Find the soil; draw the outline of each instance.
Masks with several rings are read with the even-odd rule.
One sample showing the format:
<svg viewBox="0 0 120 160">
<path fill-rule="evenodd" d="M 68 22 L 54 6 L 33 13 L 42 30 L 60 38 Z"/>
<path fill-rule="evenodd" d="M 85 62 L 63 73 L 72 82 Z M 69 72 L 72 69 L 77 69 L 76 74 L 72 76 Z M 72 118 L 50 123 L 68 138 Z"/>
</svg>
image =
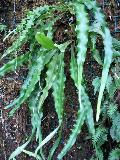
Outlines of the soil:
<svg viewBox="0 0 120 160">
<path fill-rule="evenodd" d="M 30 116 L 27 104 L 22 105 L 21 109 L 15 114 L 13 118 L 8 118 L 8 111 L 4 110 L 4 107 L 11 102 L 14 98 L 18 96 L 20 88 L 26 76 L 27 72 L 27 68 L 24 66 L 18 70 L 14 73 L 7 74 L 4 78 L 0 79 L 0 160 L 7 160 L 14 149 L 25 141 L 25 138 L 31 133 Z M 69 50 L 67 50 L 65 56 L 65 72 L 67 81 L 66 82 L 65 97 L 66 95 L 65 104 L 65 117 L 64 122 L 62 139 L 59 147 L 54 155 L 53 160 L 57 160 L 57 156 L 63 147 L 70 134 L 70 131 L 73 126 L 74 122 L 76 118 L 78 107 L 78 103 L 77 98 L 76 89 L 73 82 L 70 77 L 69 69 L 69 65 L 70 57 Z M 43 0 L 39 0 L 34 2 L 34 0 L 1 0 L 0 3 L 0 21 L 5 24 L 6 24 L 9 29 L 15 28 L 16 24 L 20 22 L 21 18 L 23 18 L 27 9 L 30 9 L 40 5 L 47 4 L 51 4 L 56 2 L 52 0 L 47 1 Z M 84 126 L 81 133 L 78 137 L 76 143 L 64 158 L 63 160 L 90 160 L 91 157 L 94 151 L 92 147 L 91 141 L 88 137 L 88 131 L 86 126 Z M 120 16 L 117 20 L 117 23 L 115 23 L 115 16 L 119 16 L 120 10 L 118 5 L 118 1 L 113 0 L 105 4 L 104 5 L 102 0 L 99 0 L 99 4 L 100 4 L 103 10 L 106 15 L 109 26 L 112 34 L 116 37 L 120 37 L 120 33 L 118 32 L 120 28 Z M 96 98 L 94 95 L 92 84 L 92 80 L 97 76 L 101 75 L 101 69 L 91 57 L 89 52 L 84 68 L 85 76 L 87 83 L 88 89 L 88 93 L 93 106 L 96 106 Z M 42 126 L 43 133 L 44 137 L 51 131 L 56 127 L 57 123 L 56 118 L 56 114 L 54 110 L 53 99 L 52 95 L 50 94 L 47 99 L 44 106 L 44 116 Z M 55 39 L 60 43 L 64 41 L 66 36 L 63 32 L 68 26 L 67 22 L 69 15 L 64 15 L 63 20 L 57 23 L 58 28 L 55 34 Z M 0 54 L 9 46 L 9 42 L 5 43 L 2 42 L 3 36 L 4 33 L 0 33 Z M 54 142 L 55 138 L 52 139 L 44 148 L 45 155 L 48 155 L 48 152 Z M 33 159 L 23 154 L 22 154 L 16 159 L 21 160 L 31 160 Z M 33 143 L 29 146 L 31 150 L 37 144 Z M 9 60 L 5 58 L 4 62 L 0 62 L 0 67 L 5 62 Z M 120 92 L 118 92 L 117 101 L 120 101 Z M 14 6 L 17 9 L 14 13 Z M 15 6 L 13 5 L 15 1 Z"/>
</svg>

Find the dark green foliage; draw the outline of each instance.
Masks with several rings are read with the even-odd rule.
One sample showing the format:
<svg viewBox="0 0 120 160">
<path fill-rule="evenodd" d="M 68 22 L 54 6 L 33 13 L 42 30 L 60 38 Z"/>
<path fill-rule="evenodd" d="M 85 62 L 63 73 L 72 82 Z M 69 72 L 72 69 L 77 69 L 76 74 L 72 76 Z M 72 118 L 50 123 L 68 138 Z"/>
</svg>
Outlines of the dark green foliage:
<svg viewBox="0 0 120 160">
<path fill-rule="evenodd" d="M 32 131 L 31 135 L 26 143 L 16 149 L 11 155 L 9 159 L 13 159 L 22 152 L 23 152 L 39 160 L 43 160 L 47 158 L 43 155 L 43 146 L 57 133 L 57 138 L 51 150 L 47 159 L 51 160 L 61 140 L 64 115 L 64 103 L 65 97 L 64 93 L 66 77 L 64 71 L 65 66 L 64 61 L 65 51 L 69 44 L 71 51 L 70 72 L 76 88 L 77 89 L 79 106 L 77 118 L 69 138 L 66 144 L 58 155 L 58 159 L 62 159 L 67 153 L 76 141 L 78 135 L 81 131 L 83 125 L 86 123 L 90 134 L 92 138 L 93 146 L 96 152 L 93 158 L 101 160 L 105 159 L 101 147 L 107 140 L 108 130 L 110 130 L 110 135 L 113 140 L 119 142 L 120 138 L 119 134 L 120 128 L 120 114 L 113 99 L 116 91 L 120 88 L 120 73 L 118 72 L 120 51 L 120 42 L 114 38 L 112 38 L 104 16 L 95 1 L 88 0 L 84 1 L 77 0 L 75 1 L 66 1 L 66 4 L 62 1 L 57 5 L 49 6 L 45 5 L 37 8 L 29 12 L 26 18 L 22 20 L 21 24 L 19 24 L 15 30 L 9 33 L 4 39 L 4 41 L 12 35 L 14 41 L 10 47 L 5 52 L 1 57 L 9 56 L 13 59 L 2 67 L 0 69 L 0 78 L 10 71 L 14 71 L 25 63 L 28 67 L 28 74 L 21 88 L 19 96 L 10 104 L 5 109 L 11 109 L 10 113 L 11 117 L 21 106 L 24 102 L 28 100 L 29 107 L 31 115 Z M 93 107 L 90 101 L 90 99 L 87 93 L 87 86 L 84 77 L 84 65 L 86 58 L 88 48 L 90 49 L 93 57 L 103 69 L 101 78 L 97 77 L 93 82 L 94 90 L 95 95 L 98 91 L 98 96 L 96 120 L 98 121 L 101 114 L 101 119 L 97 125 L 94 124 Z M 76 17 L 76 23 L 72 27 L 77 39 L 77 43 L 69 40 L 62 44 L 56 44 L 53 40 L 53 36 L 55 31 L 54 24 L 68 11 Z M 58 119 L 58 126 L 43 139 L 41 126 L 43 114 L 44 103 L 48 95 L 51 89 L 54 100 L 55 108 Z M 98 36 L 102 38 L 104 46 L 104 62 L 102 61 L 100 52 L 97 49 L 97 40 Z M 33 152 L 25 150 L 27 146 L 33 139 L 34 137 L 39 144 Z M 118 148 L 110 153 L 109 160 L 118 159 L 120 153 Z M 29 51 L 23 55 L 17 56 L 17 54 L 26 43 L 28 45 Z M 89 22 L 88 9 L 93 13 L 95 20 L 91 25 Z M 107 118 L 111 121 L 111 128 L 109 129 L 104 126 L 104 122 Z M 55 19 L 54 11 L 59 11 L 59 15 Z M 110 68 L 111 67 L 111 71 L 115 76 L 108 75 Z M 111 64 L 114 61 L 116 65 L 114 68 Z M 42 71 L 44 72 L 44 76 L 40 76 Z M 107 98 L 103 97 L 106 92 Z M 13 58 L 15 54 L 17 57 Z"/>
<path fill-rule="evenodd" d="M 119 148 L 115 148 L 117 149 L 112 150 L 109 156 L 109 160 L 119 160 L 120 158 L 120 149 Z"/>
<path fill-rule="evenodd" d="M 97 135 L 93 136 L 94 137 L 93 139 L 96 139 L 97 139 L 95 147 L 96 145 L 96 156 L 98 157 L 100 156 L 102 160 L 104 159 L 103 153 L 101 149 L 101 145 L 102 145 L 106 142 L 104 141 L 108 141 L 107 138 L 107 136 L 109 136 L 113 139 L 112 140 L 118 143 L 120 142 L 120 135 L 119 137 L 120 129 L 120 114 L 118 110 L 118 107 L 114 100 L 115 92 L 115 91 L 120 87 L 115 85 L 116 78 L 109 76 L 106 85 L 107 97 L 104 101 L 104 105 L 102 107 L 102 121 L 99 122 L 99 126 L 97 128 Z M 119 149 L 119 148 L 116 149 L 111 151 L 109 157 L 110 160 L 112 159 L 116 160 L 120 158 Z M 94 87 L 99 86 L 100 86 L 100 83 L 99 78 L 98 78 L 95 79 L 96 83 L 92 83 L 94 84 Z M 102 127 L 101 129 L 101 125 L 104 125 L 104 122 L 107 120 L 109 120 L 110 126 L 107 126 Z M 106 130 L 105 137 L 104 139 L 103 132 L 104 131 Z M 99 89 L 100 88 L 97 88 L 97 92 Z M 101 138 L 96 138 L 96 136 L 99 137 Z M 97 79 L 98 79 L 98 85 L 97 83 Z M 93 141 L 93 145 L 94 143 L 95 140 Z M 105 127 L 107 128 L 105 130 Z M 98 149 L 98 153 L 97 151 Z"/>
<path fill-rule="evenodd" d="M 120 140 L 120 133 L 119 135 L 120 131 L 120 113 L 115 114 L 115 116 L 116 117 L 112 118 L 112 125 L 110 131 L 110 132 L 112 139 L 117 141 L 118 143 Z"/>
</svg>

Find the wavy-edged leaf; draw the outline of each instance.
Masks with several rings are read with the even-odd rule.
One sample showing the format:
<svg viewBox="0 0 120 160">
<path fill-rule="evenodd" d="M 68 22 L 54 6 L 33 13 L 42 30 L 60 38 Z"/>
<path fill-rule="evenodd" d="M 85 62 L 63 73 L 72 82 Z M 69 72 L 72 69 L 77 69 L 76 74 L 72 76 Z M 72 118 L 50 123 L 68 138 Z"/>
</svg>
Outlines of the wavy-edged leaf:
<svg viewBox="0 0 120 160">
<path fill-rule="evenodd" d="M 63 118 L 63 112 L 64 108 L 63 110 L 64 102 L 64 98 L 65 94 L 64 96 L 65 81 L 66 77 L 65 79 L 64 68 L 64 53 L 61 53 L 59 56 L 59 62 L 60 60 L 59 65 L 58 71 L 55 82 L 53 84 L 53 95 L 55 103 L 55 106 L 59 121 L 60 124 Z"/>
<path fill-rule="evenodd" d="M 55 103 L 55 108 L 58 116 L 59 124 L 60 125 L 61 125 L 63 118 L 63 114 L 64 108 L 63 110 L 64 104 L 64 94 L 65 82 L 65 78 L 66 80 L 64 73 L 64 53 L 60 53 L 59 58 L 60 62 L 59 63 L 58 73 L 57 74 L 56 79 L 53 84 L 53 95 Z M 62 130 L 62 126 L 60 132 L 59 130 L 59 135 L 53 146 L 50 151 L 50 153 L 48 157 L 49 160 L 51 160 L 54 153 L 59 144 L 61 138 Z"/>
<path fill-rule="evenodd" d="M 42 139 L 41 126 L 41 122 L 43 115 L 42 110 L 39 111 L 38 108 L 38 103 L 41 92 L 40 86 L 36 86 L 36 89 L 34 90 L 29 98 L 29 106 L 31 113 L 31 121 L 33 128 L 36 128 L 36 141 L 39 139 L 37 138 Z"/>
<path fill-rule="evenodd" d="M 59 63 L 58 59 L 58 55 L 56 52 L 56 54 L 49 63 L 48 65 L 48 69 L 46 73 L 46 79 L 45 77 L 46 84 L 47 85 L 43 88 L 42 93 L 40 97 L 39 104 L 38 105 L 40 110 L 42 106 L 46 98 L 47 98 L 49 89 L 52 87 L 53 83 L 56 78 L 58 69 L 58 61 Z"/>
<path fill-rule="evenodd" d="M 64 94 L 64 79 L 64 75 L 63 77 L 64 71 L 64 66 L 63 68 L 64 61 L 63 63 L 64 54 L 58 55 L 56 54 L 51 61 L 48 66 L 48 68 L 46 80 L 46 85 L 44 89 L 42 90 L 42 94 L 40 98 L 39 105 L 38 103 L 39 110 L 40 110 L 46 98 L 47 98 L 49 89 L 53 86 L 54 88 L 54 85 L 57 87 L 57 86 L 54 84 L 57 82 L 62 82 L 60 83 L 60 87 L 63 87 L 63 88 L 59 88 L 60 90 L 60 91 L 56 88 L 59 93 L 57 92 L 58 94 L 62 92 L 61 89 L 63 89 L 63 93 L 61 94 Z M 57 97 L 59 101 L 56 102 L 55 107 L 56 105 L 56 110 L 58 114 L 59 122 L 59 126 L 52 132 L 40 143 L 35 152 L 37 155 L 37 152 L 41 149 L 43 145 L 47 143 L 57 132 L 61 125 L 61 122 L 63 114 L 64 95 L 59 95 L 62 97 Z M 59 73 L 60 77 L 60 80 L 62 81 L 59 81 L 59 78 L 58 81 L 56 81 L 58 77 L 57 76 L 58 72 L 61 72 Z M 56 146 L 55 145 L 52 151 L 53 154 L 54 151 Z M 58 65 L 58 63 L 60 65 L 60 69 Z"/>
<path fill-rule="evenodd" d="M 87 112 L 86 118 L 86 122 L 87 122 L 90 133 L 93 135 L 95 134 L 94 122 L 93 115 L 92 105 L 91 104 L 88 96 L 86 92 L 85 91 L 84 87 L 82 87 L 82 95 L 85 99 L 82 104 L 83 104 L 83 107 L 87 108 L 86 114 Z M 70 64 L 71 68 L 70 70 L 71 72 L 71 76 L 74 81 L 76 85 L 77 86 L 76 82 L 77 84 L 77 73 L 76 75 L 77 71 L 76 73 L 77 67 L 77 63 L 74 55 L 73 54 L 72 52 L 71 61 L 71 66 Z"/>
<path fill-rule="evenodd" d="M 84 87 L 82 87 L 82 95 L 84 99 L 83 101 L 82 99 L 82 104 L 85 109 L 86 107 L 86 121 L 90 132 L 93 136 L 95 133 L 94 123 L 93 114 L 92 106 L 91 104 L 88 96 L 86 92 L 85 91 Z M 70 70 L 71 72 L 71 76 L 74 81 L 76 85 L 77 88 L 77 71 L 76 73 L 77 69 L 77 63 L 74 55 L 72 51 L 71 55 L 72 53 L 71 58 L 71 66 L 70 64 L 71 68 Z"/>
<path fill-rule="evenodd" d="M 46 85 L 41 92 L 42 93 L 39 99 L 38 106 L 38 111 L 41 111 L 42 107 L 43 104 L 48 95 L 48 92 L 51 87 L 52 87 L 53 83 L 56 78 L 57 73 L 58 69 L 58 61 L 59 63 L 58 59 L 59 61 L 58 56 L 58 55 L 56 52 L 56 54 L 49 63 L 48 65 L 48 69 L 46 75 L 47 73 L 46 79 L 45 77 L 46 83 Z M 49 134 L 44 140 L 39 143 L 39 145 L 36 150 L 36 155 L 37 153 L 40 149 L 41 149 L 43 145 L 49 141 L 56 133 L 58 131 L 59 127 L 57 127 L 54 131 Z"/>
<path fill-rule="evenodd" d="M 35 84 L 39 81 L 40 77 L 40 74 L 44 67 L 44 65 L 48 63 L 53 55 L 53 51 L 46 53 L 46 51 L 42 53 L 40 52 L 42 52 L 41 50 L 38 54 L 38 55 L 34 61 L 33 60 L 30 68 L 29 71 L 27 78 L 24 83 L 22 87 L 20 92 L 20 96 L 16 99 L 10 104 L 5 108 L 7 109 L 13 107 L 15 104 L 15 107 L 10 111 L 10 115 L 13 115 L 14 113 L 20 106 L 30 95 L 34 89 L 35 88 Z"/>
<path fill-rule="evenodd" d="M 47 73 L 46 79 L 45 77 L 46 82 L 46 86 L 43 88 L 42 93 L 40 97 L 38 105 L 38 109 L 41 110 L 43 104 L 48 95 L 48 92 L 49 90 L 52 86 L 57 76 L 58 70 L 58 66 L 60 59 L 59 55 L 56 53 L 56 54 L 49 63 L 48 65 L 48 69 L 46 75 Z M 61 124 L 59 124 L 59 126 L 52 132 L 41 142 L 40 142 L 38 147 L 37 148 L 35 152 L 36 155 L 37 153 L 40 149 L 41 149 L 43 145 L 47 143 L 57 132 Z"/>
<path fill-rule="evenodd" d="M 17 26 L 16 32 L 17 30 L 19 34 L 17 39 L 15 39 L 17 40 L 13 42 L 11 47 L 8 48 L 2 56 L 2 58 L 3 58 L 8 55 L 12 53 L 20 50 L 20 48 L 30 37 L 33 38 L 31 35 L 33 31 L 32 31 L 30 35 L 30 31 L 34 25 L 34 21 L 39 17 L 40 17 L 40 15 L 48 11 L 50 7 L 46 5 L 42 7 L 39 7 L 35 9 L 31 12 L 30 11 L 27 17 L 28 18 L 23 19 L 22 24 Z"/>
<path fill-rule="evenodd" d="M 70 149 L 74 144 L 79 133 L 80 133 L 82 125 L 83 125 L 85 118 L 85 110 L 83 109 L 82 108 L 80 112 L 78 112 L 78 117 L 75 124 L 73 130 L 72 128 L 72 133 L 71 133 L 66 145 L 64 147 L 61 152 L 58 156 L 58 159 L 61 160 Z"/>
<path fill-rule="evenodd" d="M 87 46 L 88 40 L 88 19 L 87 15 L 88 16 L 86 12 L 83 4 L 75 3 L 75 7 L 77 22 L 76 28 L 77 38 L 77 42 L 78 42 L 77 46 L 78 54 L 77 52 L 77 57 L 78 73 L 77 71 L 78 75 L 78 95 L 79 103 L 80 107 L 82 107 L 81 100 L 81 85 L 82 81 L 83 67 L 86 57 Z"/>
<path fill-rule="evenodd" d="M 32 62 L 32 65 L 30 69 L 29 70 L 28 76 L 27 77 L 22 87 L 20 92 L 20 96 L 16 99 L 10 104 L 6 107 L 6 109 L 10 108 L 15 105 L 15 106 L 11 112 L 9 113 L 12 114 L 17 110 L 15 109 L 18 109 L 21 104 L 29 97 L 31 93 L 34 89 L 35 85 L 39 80 L 40 71 L 43 69 L 43 57 L 40 57 L 39 60 L 39 65 L 36 63 Z"/>
<path fill-rule="evenodd" d="M 87 14 L 85 10 L 84 5 L 77 3 L 75 3 L 74 7 L 75 7 L 77 22 L 76 29 L 77 35 L 77 39 L 78 43 L 77 46 L 78 50 L 77 57 L 77 62 L 78 68 L 77 72 L 78 76 L 77 84 L 79 101 L 80 109 L 78 112 L 78 117 L 76 121 L 76 123 L 69 138 L 67 143 L 64 147 L 61 152 L 58 156 L 58 159 L 62 159 L 63 157 L 70 149 L 74 144 L 76 140 L 77 136 L 80 132 L 85 119 L 86 112 L 82 104 L 82 95 L 81 97 L 82 90 L 81 92 L 82 88 L 81 82 L 82 83 L 83 65 L 85 61 L 87 48 L 88 36 L 88 21 Z"/>
<path fill-rule="evenodd" d="M 17 57 L 6 64 L 2 65 L 4 66 L 0 68 L 0 77 L 4 76 L 5 74 L 11 71 L 15 71 L 17 67 L 18 69 L 22 64 L 27 62 L 29 59 L 29 55 L 30 53 L 29 52 L 25 54 Z"/>
<path fill-rule="evenodd" d="M 104 46 L 105 54 L 103 67 L 101 80 L 101 84 L 98 98 L 97 107 L 96 121 L 100 120 L 99 119 L 100 113 L 100 108 L 102 100 L 103 94 L 106 84 L 108 76 L 109 69 L 112 61 L 112 57 L 113 53 L 112 48 L 112 40 L 110 32 L 108 28 L 105 28 L 104 35 L 103 40 L 104 38 Z"/>
<path fill-rule="evenodd" d="M 88 126 L 89 130 L 89 131 L 91 134 L 92 135 L 96 134 L 95 133 L 95 128 L 93 116 L 93 111 L 91 103 L 89 99 L 89 97 L 86 92 L 84 87 L 82 87 L 82 95 L 84 99 L 84 101 L 82 100 L 83 107 L 86 108 L 86 122 Z"/>
<path fill-rule="evenodd" d="M 65 94 L 64 96 L 65 80 L 66 78 L 64 72 L 64 53 L 67 46 L 67 42 L 63 48 L 62 46 L 63 50 L 62 48 L 60 55 L 59 53 L 59 66 L 57 75 L 56 79 L 53 84 L 53 95 L 55 103 L 55 108 L 58 116 L 59 124 L 60 125 L 61 125 L 63 118 L 63 114 L 64 108 L 63 110 L 64 104 L 64 98 Z M 56 149 L 57 148 L 60 141 L 61 136 L 62 132 L 62 126 L 60 132 L 59 130 L 59 135 L 52 148 L 48 157 L 49 160 L 53 158 L 52 157 Z"/>
<path fill-rule="evenodd" d="M 72 133 L 71 133 L 66 145 L 64 147 L 61 152 L 58 156 L 58 159 L 62 159 L 63 157 L 70 149 L 74 144 L 78 135 L 81 131 L 81 129 L 84 123 L 85 119 L 87 119 L 87 122 L 89 126 L 89 129 L 92 135 L 96 134 L 95 133 L 94 124 L 94 120 L 92 118 L 93 117 L 93 112 L 91 106 L 90 102 L 86 93 L 85 92 L 84 88 L 82 86 L 82 95 L 81 99 L 83 107 L 79 109 L 81 110 L 78 111 L 78 117 L 75 124 L 73 130 L 72 128 Z M 91 118 L 90 123 L 89 121 L 88 123 L 89 119 L 89 118 Z M 89 117 L 91 116 L 92 116 L 92 117 Z"/>
<path fill-rule="evenodd" d="M 101 83 L 100 89 L 98 97 L 97 107 L 96 120 L 97 121 L 99 120 L 100 112 L 101 112 L 100 109 L 101 104 L 103 96 L 103 94 L 105 87 L 108 75 L 109 70 L 112 60 L 113 53 L 112 48 L 113 48 L 112 43 L 112 39 L 109 29 L 105 26 L 107 26 L 105 19 L 105 17 L 102 13 L 100 8 L 97 6 L 96 1 L 91 1 L 90 4 L 91 8 L 92 8 L 95 15 L 95 18 L 99 27 L 99 29 L 101 32 L 101 33 L 103 40 L 105 53 L 104 60 L 103 68 L 102 72 Z"/>
<path fill-rule="evenodd" d="M 29 99 L 29 107 L 31 111 L 31 122 L 34 129 L 35 127 L 36 131 L 36 142 L 37 140 L 40 144 L 42 141 L 42 131 L 41 126 L 43 114 L 42 109 L 40 110 L 38 109 L 38 105 L 39 99 L 41 92 L 41 87 L 37 85 L 36 88 L 32 93 Z M 44 156 L 42 149 L 41 147 L 40 154 L 43 159 L 45 159 Z M 35 156 L 34 154 L 31 155 Z M 39 84 L 40 86 L 40 81 Z"/>
<path fill-rule="evenodd" d="M 30 97 L 29 98 L 29 108 L 31 112 L 31 119 L 33 116 L 33 114 L 38 114 L 39 113 L 38 110 L 37 106 L 38 104 L 39 97 L 41 93 L 41 91 L 40 86 L 37 85 L 35 89 L 32 93 Z M 38 121 L 40 120 L 35 120 L 34 122 L 34 117 L 32 123 L 33 127 L 38 126 L 37 124 L 40 123 Z"/>
</svg>

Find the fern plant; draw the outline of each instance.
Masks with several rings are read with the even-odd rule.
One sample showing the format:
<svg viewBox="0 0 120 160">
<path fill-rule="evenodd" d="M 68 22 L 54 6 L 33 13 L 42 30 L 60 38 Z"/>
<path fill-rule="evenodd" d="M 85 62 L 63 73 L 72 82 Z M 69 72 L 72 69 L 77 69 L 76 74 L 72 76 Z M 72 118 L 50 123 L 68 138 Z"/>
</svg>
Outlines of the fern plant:
<svg viewBox="0 0 120 160">
<path fill-rule="evenodd" d="M 104 16 L 95 1 L 88 0 L 84 1 L 80 0 L 73 1 L 65 2 L 61 1 L 58 5 L 46 6 L 39 7 L 28 13 L 26 18 L 18 25 L 16 29 L 8 33 L 4 39 L 4 41 L 11 36 L 14 40 L 11 46 L 4 53 L 1 58 L 8 56 L 11 60 L 0 68 L 0 77 L 2 78 L 5 74 L 9 72 L 14 71 L 25 63 L 28 67 L 29 71 L 20 91 L 20 95 L 11 103 L 4 108 L 11 109 L 10 116 L 14 114 L 27 99 L 29 101 L 28 105 L 31 113 L 32 133 L 28 139 L 26 143 L 16 149 L 10 156 L 9 160 L 13 159 L 22 152 L 23 152 L 37 159 L 41 160 L 46 158 L 43 152 L 42 148 L 54 135 L 58 133 L 58 137 L 55 143 L 50 151 L 48 158 L 50 160 L 59 144 L 61 138 L 63 121 L 64 116 L 64 103 L 65 95 L 64 97 L 65 81 L 66 79 L 64 71 L 64 54 L 67 47 L 71 45 L 71 57 L 70 68 L 71 76 L 77 89 L 79 105 L 78 114 L 77 118 L 69 138 L 66 144 L 58 156 L 58 159 L 62 159 L 74 144 L 78 135 L 79 134 L 84 123 L 86 122 L 88 126 L 90 134 L 93 138 L 93 144 L 96 150 L 96 155 L 100 160 L 99 155 L 100 147 L 98 147 L 97 139 L 99 139 L 102 132 L 103 136 L 106 131 L 102 129 L 100 133 L 99 132 L 96 134 L 93 115 L 93 111 L 91 103 L 87 94 L 87 87 L 85 83 L 83 68 L 86 59 L 87 49 L 90 48 L 92 55 L 96 60 L 99 64 L 103 65 L 102 76 L 100 82 L 98 100 L 97 104 L 97 108 L 96 121 L 99 120 L 101 104 L 102 103 L 103 95 L 108 77 L 109 69 L 112 62 L 112 57 L 116 57 L 120 55 L 119 52 L 119 45 L 117 40 L 112 38 L 109 30 L 106 23 Z M 73 32 L 76 33 L 77 41 L 75 46 L 71 39 L 62 44 L 57 44 L 53 41 L 54 29 L 54 25 L 62 16 L 65 12 L 69 12 L 76 17 L 76 24 L 73 25 Z M 56 112 L 58 116 L 58 125 L 44 140 L 42 137 L 41 123 L 42 123 L 43 112 L 44 102 L 48 95 L 50 89 L 52 88 L 55 105 Z M 96 41 L 99 36 L 102 37 L 104 45 L 104 63 L 102 63 L 98 50 L 96 48 Z M 26 150 L 27 145 L 31 142 L 35 136 L 38 143 L 38 146 L 34 152 Z M 30 51 L 22 54 L 20 53 L 22 46 L 27 43 Z M 89 10 L 93 13 L 95 18 L 94 22 L 90 25 L 89 14 L 88 16 Z M 48 70 L 44 73 L 45 75 L 45 80 L 41 75 L 45 68 Z M 56 19 L 54 12 L 59 11 L 59 15 Z"/>
<path fill-rule="evenodd" d="M 99 149 L 97 158 L 98 157 L 101 157 L 98 159 L 103 159 L 104 157 L 103 151 L 102 150 L 102 146 L 104 143 L 109 141 L 114 144 L 113 146 L 114 147 L 109 150 L 111 150 L 108 157 L 109 160 L 116 160 L 120 159 L 120 151 L 119 146 L 120 138 L 119 134 L 120 130 L 120 119 L 119 104 L 118 104 L 116 99 L 115 98 L 117 91 L 119 91 L 120 87 L 120 82 L 119 75 L 120 77 L 119 67 L 120 63 L 119 60 L 120 58 L 114 59 L 115 62 L 115 67 L 113 64 L 111 68 L 111 73 L 108 78 L 107 80 L 106 87 L 106 99 L 104 99 L 104 103 L 102 107 L 102 118 L 98 125 L 96 127 L 96 131 L 97 131 L 93 137 L 93 139 L 97 139 L 95 144 L 93 141 L 93 144 Z M 98 77 L 93 80 L 93 84 L 95 92 L 95 93 L 99 91 L 100 83 L 100 78 Z M 106 137 L 104 140 L 103 138 L 104 137 L 101 131 L 101 127 L 102 125 L 102 130 L 106 130 Z M 98 131 L 99 133 L 99 137 L 103 137 L 99 139 L 99 138 L 96 138 L 97 134 Z M 111 139 L 107 139 L 107 137 L 110 137 Z M 107 124 L 106 126 L 106 122 L 107 120 Z M 101 143 L 102 141 L 102 145 L 101 146 Z M 112 139 L 112 141 L 110 140 Z M 112 146 L 112 144 L 110 145 Z"/>
</svg>

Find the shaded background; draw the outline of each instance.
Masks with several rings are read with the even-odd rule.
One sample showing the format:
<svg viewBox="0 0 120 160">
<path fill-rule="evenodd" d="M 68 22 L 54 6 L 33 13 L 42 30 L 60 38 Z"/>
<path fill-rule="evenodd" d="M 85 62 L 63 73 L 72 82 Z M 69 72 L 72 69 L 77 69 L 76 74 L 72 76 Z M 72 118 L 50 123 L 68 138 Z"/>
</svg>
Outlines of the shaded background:
<svg viewBox="0 0 120 160">
<path fill-rule="evenodd" d="M 31 121 L 29 111 L 26 104 L 22 105 L 21 109 L 15 114 L 13 118 L 8 118 L 8 111 L 4 110 L 3 108 L 12 101 L 15 97 L 19 95 L 19 91 L 22 84 L 26 76 L 28 70 L 26 66 L 22 66 L 16 73 L 7 74 L 4 78 L 0 79 L 0 160 L 7 160 L 11 152 L 18 146 L 24 142 L 26 137 L 31 133 Z M 7 25 L 8 29 L 14 29 L 24 16 L 27 10 L 45 4 L 52 4 L 56 2 L 53 0 L 0 0 L 0 22 Z M 66 97 L 65 104 L 65 110 L 66 116 L 64 125 L 63 130 L 63 137 L 61 141 L 60 145 L 55 154 L 53 159 L 56 160 L 57 153 L 60 152 L 66 140 L 69 136 L 70 130 L 73 126 L 74 120 L 77 114 L 77 96 L 75 92 L 76 90 L 70 77 L 69 69 L 69 65 L 70 55 L 68 50 L 65 56 L 65 72 L 67 80 L 65 93 Z M 87 127 L 84 125 L 82 133 L 78 136 L 77 141 L 70 151 L 65 157 L 64 160 L 89 160 L 92 155 L 94 151 L 91 144 L 91 140 L 87 139 L 88 134 Z M 111 32 L 114 37 L 120 38 L 120 0 L 98 0 L 99 3 L 106 16 Z M 42 127 L 43 129 L 43 133 L 44 137 L 54 129 L 57 123 L 56 120 L 56 114 L 54 110 L 53 99 L 51 93 L 45 102 L 44 109 L 44 115 Z M 89 52 L 88 55 L 85 66 L 85 76 L 87 80 L 88 90 L 91 101 L 95 106 L 96 102 L 96 98 L 93 92 L 93 88 L 91 84 L 92 80 L 98 75 L 99 77 L 101 74 L 101 69 L 93 59 L 91 58 Z M 59 42 L 63 42 L 65 37 L 69 36 L 64 33 L 64 29 L 69 28 L 68 22 L 71 17 L 67 14 L 62 17 L 64 18 L 56 24 L 58 28 L 55 34 L 55 39 Z M 0 33 L 0 54 L 12 43 L 10 41 L 3 44 L 2 40 L 4 33 Z M 45 155 L 48 155 L 48 152 L 54 142 L 55 138 L 53 138 L 44 148 Z M 16 160 L 30 160 L 34 159 L 22 154 Z M 108 153 L 112 148 L 110 144 L 108 144 L 108 148 L 104 148 L 104 153 L 106 153 L 106 158 Z M 28 148 L 32 150 L 36 147 L 36 143 L 34 141 Z M 5 58 L 4 62 L 0 62 L 0 67 L 9 59 Z M 102 49 L 102 45 L 99 45 L 99 48 Z"/>
</svg>

